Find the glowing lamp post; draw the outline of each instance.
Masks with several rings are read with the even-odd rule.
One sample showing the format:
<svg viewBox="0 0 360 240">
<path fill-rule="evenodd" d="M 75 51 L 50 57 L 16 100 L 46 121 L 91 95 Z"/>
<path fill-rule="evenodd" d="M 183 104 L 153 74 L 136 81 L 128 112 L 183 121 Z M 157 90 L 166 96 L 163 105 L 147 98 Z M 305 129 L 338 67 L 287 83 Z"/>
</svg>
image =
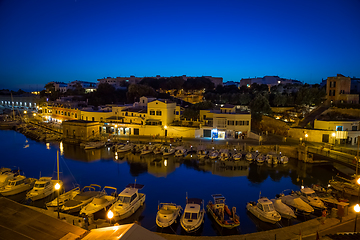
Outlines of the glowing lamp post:
<svg viewBox="0 0 360 240">
<path fill-rule="evenodd" d="M 337 135 L 334 133 L 332 133 L 332 135 L 334 142 L 334 146 L 336 142 L 335 136 Z"/>
<path fill-rule="evenodd" d="M 59 194 L 60 196 L 59 191 L 61 187 L 59 183 L 56 183 L 55 188 L 57 190 L 58 194 L 57 201 L 57 205 L 58 219 L 60 219 L 59 210 Z"/>
<path fill-rule="evenodd" d="M 356 213 L 355 221 L 354 232 L 356 232 L 356 226 L 357 220 L 357 216 L 360 211 L 360 207 L 359 204 L 357 204 L 354 206 L 354 210 Z"/>
<path fill-rule="evenodd" d="M 113 212 L 110 210 L 109 210 L 107 214 L 108 219 L 109 217 L 110 223 L 111 225 L 111 220 L 114 216 Z"/>
</svg>

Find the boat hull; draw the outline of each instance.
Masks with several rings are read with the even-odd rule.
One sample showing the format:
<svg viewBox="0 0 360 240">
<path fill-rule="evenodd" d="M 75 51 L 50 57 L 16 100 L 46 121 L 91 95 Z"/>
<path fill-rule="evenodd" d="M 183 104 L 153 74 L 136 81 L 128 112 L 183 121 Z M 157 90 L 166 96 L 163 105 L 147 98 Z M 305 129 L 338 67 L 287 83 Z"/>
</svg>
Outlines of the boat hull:
<svg viewBox="0 0 360 240">
<path fill-rule="evenodd" d="M 114 218 L 116 221 L 125 219 L 131 216 L 132 215 L 144 204 L 146 196 L 143 194 L 139 193 L 141 196 L 135 203 L 126 210 L 123 212 L 122 210 L 121 212 L 116 210 L 115 208 L 111 207 L 110 209 L 113 213 L 114 214 Z"/>
<path fill-rule="evenodd" d="M 257 212 L 257 207 L 252 205 L 253 204 L 248 203 L 246 207 L 249 212 L 251 213 L 256 217 L 265 222 L 272 223 L 270 224 L 275 224 L 277 222 L 281 220 L 281 218 L 274 218 L 265 216 L 258 211 Z"/>
<path fill-rule="evenodd" d="M 207 204 L 207 209 L 210 214 L 219 226 L 224 227 L 222 228 L 232 229 L 239 226 L 240 224 L 240 222 L 235 222 L 233 221 L 225 223 L 221 222 L 217 216 L 213 211 L 211 207 L 208 205 Z"/>
</svg>

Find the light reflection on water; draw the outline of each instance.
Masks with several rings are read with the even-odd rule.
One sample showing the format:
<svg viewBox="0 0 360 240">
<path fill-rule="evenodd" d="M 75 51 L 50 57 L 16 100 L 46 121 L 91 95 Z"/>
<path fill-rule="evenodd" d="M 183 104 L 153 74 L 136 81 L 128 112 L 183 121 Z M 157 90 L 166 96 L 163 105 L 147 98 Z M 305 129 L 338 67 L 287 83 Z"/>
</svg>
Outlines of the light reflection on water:
<svg viewBox="0 0 360 240">
<path fill-rule="evenodd" d="M 213 220 L 206 215 L 203 230 L 198 234 L 209 235 L 247 233 L 271 229 L 279 226 L 263 223 L 247 213 L 245 208 L 247 201 L 256 201 L 259 197 L 259 192 L 270 199 L 285 189 L 299 190 L 302 180 L 306 186 L 314 183 L 326 184 L 333 174 L 330 166 L 315 166 L 291 159 L 287 165 L 270 166 L 266 164 L 259 165 L 251 164 L 245 160 L 234 163 L 225 164 L 220 162 L 198 161 L 195 154 L 180 159 L 173 156 L 142 155 L 129 153 L 115 155 L 109 148 L 86 150 L 75 145 L 54 143 L 47 144 L 29 140 L 21 134 L 14 131 L 0 131 L 0 139 L 2 143 L 0 147 L 2 154 L 0 162 L 2 167 L 19 167 L 28 177 L 51 176 L 56 177 L 56 152 L 60 149 L 60 175 L 68 191 L 77 183 L 82 187 L 93 184 L 116 187 L 120 193 L 126 185 L 135 181 L 140 184 L 144 184 L 145 188 L 141 191 L 146 194 L 146 205 L 131 218 L 120 223 L 126 223 L 136 220 L 143 226 L 152 231 L 157 231 L 155 220 L 158 202 L 171 202 L 179 204 L 185 207 L 186 195 L 204 199 L 205 205 L 211 198 L 211 194 L 223 194 L 229 207 L 235 206 L 240 217 L 240 229 L 226 232 L 220 230 Z M 182 234 L 180 225 L 175 232 Z M 282 221 L 283 226 L 292 224 Z M 39 207 L 44 206 L 40 201 Z M 297 223 L 298 219 L 292 222 Z"/>
</svg>

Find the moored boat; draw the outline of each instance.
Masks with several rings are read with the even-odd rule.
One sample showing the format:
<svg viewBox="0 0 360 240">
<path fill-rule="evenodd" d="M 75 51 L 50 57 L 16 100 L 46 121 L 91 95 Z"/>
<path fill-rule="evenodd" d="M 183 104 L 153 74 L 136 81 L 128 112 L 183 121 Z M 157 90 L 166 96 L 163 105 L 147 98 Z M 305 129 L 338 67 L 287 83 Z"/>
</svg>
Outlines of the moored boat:
<svg viewBox="0 0 360 240">
<path fill-rule="evenodd" d="M 203 203 L 203 199 L 193 198 L 189 198 L 188 200 L 187 198 L 186 206 L 180 220 L 180 223 L 183 229 L 187 232 L 194 232 L 198 230 L 201 226 L 203 224 L 205 211 L 203 207 L 202 208 Z"/>
<path fill-rule="evenodd" d="M 110 207 L 108 212 L 111 211 L 115 220 L 121 220 L 129 217 L 133 214 L 143 205 L 145 201 L 146 195 L 138 192 L 140 190 L 145 186 L 140 184 L 135 184 L 131 183 L 133 184 L 128 184 L 125 188 L 119 195 L 117 201 Z"/>
<path fill-rule="evenodd" d="M 80 215 L 85 214 L 83 215 L 89 216 L 98 212 L 102 210 L 107 210 L 117 199 L 118 198 L 117 193 L 117 189 L 113 187 L 107 186 L 106 186 L 102 189 L 103 194 L 94 198 L 91 202 L 84 206 L 80 211 Z"/>
<path fill-rule="evenodd" d="M 8 180 L 8 181 L 7 185 L 0 189 L 0 194 L 3 196 L 10 196 L 30 190 L 34 185 L 36 181 L 36 179 L 34 178 L 26 178 L 25 176 L 21 175 L 17 175 Z"/>
<path fill-rule="evenodd" d="M 269 199 L 265 197 L 260 197 L 262 198 L 258 199 L 258 203 L 252 202 L 248 202 L 246 208 L 251 213 L 262 221 L 274 224 L 280 221 L 281 220 L 281 216 L 275 209 L 273 203 Z"/>
<path fill-rule="evenodd" d="M 105 142 L 101 141 L 94 141 L 96 142 L 91 142 L 85 143 L 84 148 L 86 150 L 101 148 L 105 146 Z"/>
<path fill-rule="evenodd" d="M 185 148 L 186 147 L 180 146 L 179 146 L 175 148 L 175 157 L 184 157 L 187 151 Z"/>
<path fill-rule="evenodd" d="M 56 191 L 54 185 L 59 182 L 61 186 L 62 184 L 62 182 L 58 180 L 52 180 L 52 177 L 42 177 L 38 180 L 36 180 L 36 181 L 33 188 L 26 194 L 26 199 L 30 199 L 30 200 L 34 201 L 45 198 L 46 197 L 52 194 Z"/>
<path fill-rule="evenodd" d="M 153 152 L 153 145 L 149 144 L 145 144 L 145 146 L 144 144 L 141 150 L 141 153 L 139 154 L 143 155 L 148 154 Z"/>
<path fill-rule="evenodd" d="M 162 228 L 168 227 L 175 223 L 177 218 L 181 215 L 182 207 L 173 203 L 160 203 L 158 206 L 158 211 L 156 217 L 156 225 Z"/>
<path fill-rule="evenodd" d="M 218 224 L 222 227 L 230 229 L 237 227 L 240 225 L 239 217 L 236 213 L 236 209 L 234 206 L 231 211 L 225 203 L 225 198 L 223 195 L 219 194 L 215 194 L 213 195 L 212 196 L 215 202 L 209 201 L 209 202 L 207 206 L 207 210 L 217 223 Z"/>
<path fill-rule="evenodd" d="M 82 189 L 80 193 L 76 195 L 73 199 L 71 199 L 64 203 L 61 209 L 64 212 L 70 213 L 79 212 L 81 209 L 83 207 L 93 200 L 96 197 L 103 195 L 103 193 L 101 190 L 101 186 L 100 186 L 96 184 L 91 184 L 90 186 L 86 186 Z"/>
<path fill-rule="evenodd" d="M 162 149 L 162 144 L 155 144 L 153 149 L 153 153 L 156 154 L 162 154 L 163 148 Z"/>
<path fill-rule="evenodd" d="M 307 203 L 315 209 L 320 210 L 324 210 L 322 209 L 326 208 L 324 204 L 316 194 L 314 190 L 310 188 L 306 187 L 305 188 L 301 188 L 300 192 L 297 192 L 297 193 L 303 201 Z"/>
<path fill-rule="evenodd" d="M 299 196 L 295 194 L 289 195 L 280 194 L 280 198 L 282 202 L 289 206 L 293 208 L 296 214 L 299 214 L 308 215 L 314 212 L 314 209 L 308 204 L 302 200 Z"/>
<path fill-rule="evenodd" d="M 59 206 L 59 209 L 68 201 L 72 199 L 74 199 L 75 196 L 80 193 L 80 187 L 76 187 L 62 194 L 53 200 L 47 203 L 46 202 L 46 207 L 48 210 L 52 210 L 55 211 Z"/>
<path fill-rule="evenodd" d="M 163 149 L 162 154 L 165 156 L 170 155 L 175 153 L 175 148 L 170 145 L 168 146 L 164 146 Z"/>
<path fill-rule="evenodd" d="M 296 216 L 294 212 L 290 207 L 283 203 L 282 203 L 281 199 L 277 198 L 278 199 L 271 199 L 271 200 L 273 203 L 275 209 L 282 217 L 290 219 L 291 218 L 296 218 Z"/>
</svg>

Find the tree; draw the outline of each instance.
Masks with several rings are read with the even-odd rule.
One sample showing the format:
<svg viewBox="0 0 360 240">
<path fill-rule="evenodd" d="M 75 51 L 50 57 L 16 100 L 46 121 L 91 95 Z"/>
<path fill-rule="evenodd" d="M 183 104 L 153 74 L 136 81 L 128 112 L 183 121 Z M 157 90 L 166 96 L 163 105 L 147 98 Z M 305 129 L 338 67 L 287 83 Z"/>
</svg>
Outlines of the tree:
<svg viewBox="0 0 360 240">
<path fill-rule="evenodd" d="M 251 101 L 250 106 L 251 111 L 252 119 L 256 121 L 261 121 L 263 113 L 264 114 L 270 114 L 271 112 L 271 108 L 268 100 L 265 96 L 258 94 L 260 95 L 256 95 L 256 97 Z"/>
<path fill-rule="evenodd" d="M 47 84 L 43 87 L 45 88 L 47 92 L 51 92 L 50 93 L 55 91 L 55 87 L 54 82 L 51 82 Z"/>
<path fill-rule="evenodd" d="M 157 95 L 155 91 L 152 87 L 146 85 L 136 84 L 131 84 L 128 89 L 128 91 L 126 95 L 127 97 L 128 102 L 133 102 L 143 96 L 149 96 L 156 97 Z"/>
</svg>

